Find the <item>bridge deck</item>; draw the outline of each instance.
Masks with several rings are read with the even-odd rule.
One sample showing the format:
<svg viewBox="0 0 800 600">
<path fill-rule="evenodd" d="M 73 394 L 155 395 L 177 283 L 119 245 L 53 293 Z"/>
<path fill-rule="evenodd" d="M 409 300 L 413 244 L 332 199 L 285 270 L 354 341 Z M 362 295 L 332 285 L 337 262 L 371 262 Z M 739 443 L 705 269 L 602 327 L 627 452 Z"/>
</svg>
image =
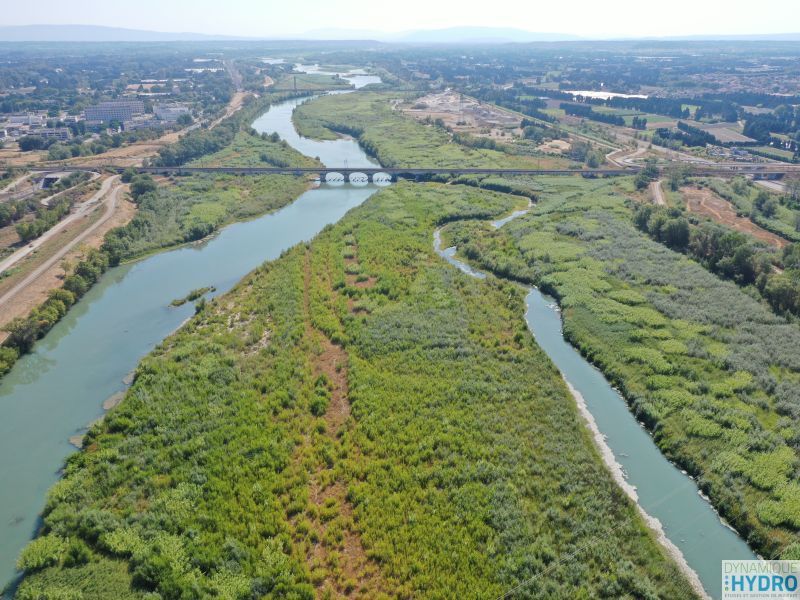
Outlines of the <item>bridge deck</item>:
<svg viewBox="0 0 800 600">
<path fill-rule="evenodd" d="M 371 178 L 375 175 L 384 174 L 394 177 L 422 177 L 434 175 L 456 176 L 461 175 L 526 175 L 530 176 L 549 175 L 619 176 L 636 174 L 640 169 L 634 167 L 624 168 L 578 169 L 508 169 L 486 168 L 426 168 L 422 167 L 400 168 L 373 167 L 367 168 L 341 167 L 322 167 L 312 168 L 290 167 L 224 167 L 153 166 L 149 167 L 133 167 L 137 171 L 142 173 L 165 174 L 222 173 L 255 175 L 260 174 L 322 175 L 339 174 L 345 177 L 355 174 L 363 174 Z M 689 171 L 689 175 L 763 175 L 783 175 L 791 173 L 800 174 L 800 165 L 784 164 L 760 164 L 754 165 L 745 164 L 741 165 L 693 165 Z M 60 170 L 67 168 L 71 170 L 87 170 L 96 171 L 101 168 L 112 169 L 122 172 L 125 168 L 109 165 L 104 167 L 73 165 L 56 167 Z M 49 168 L 41 171 L 51 171 L 55 168 Z"/>
</svg>

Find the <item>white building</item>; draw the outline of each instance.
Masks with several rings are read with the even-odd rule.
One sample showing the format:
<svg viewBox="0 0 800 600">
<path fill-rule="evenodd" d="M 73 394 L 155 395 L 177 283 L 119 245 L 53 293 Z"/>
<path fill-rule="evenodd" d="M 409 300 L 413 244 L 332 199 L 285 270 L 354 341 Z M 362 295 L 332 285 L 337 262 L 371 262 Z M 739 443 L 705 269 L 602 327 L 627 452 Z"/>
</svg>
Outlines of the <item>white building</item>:
<svg viewBox="0 0 800 600">
<path fill-rule="evenodd" d="M 190 114 L 190 110 L 186 105 L 175 103 L 171 104 L 156 104 L 153 109 L 154 115 L 160 120 L 172 123 L 176 122 L 181 115 Z"/>
<path fill-rule="evenodd" d="M 16 125 L 41 126 L 45 123 L 45 116 L 34 113 L 23 113 L 19 114 L 12 114 L 8 116 L 8 120 L 9 124 Z"/>
</svg>

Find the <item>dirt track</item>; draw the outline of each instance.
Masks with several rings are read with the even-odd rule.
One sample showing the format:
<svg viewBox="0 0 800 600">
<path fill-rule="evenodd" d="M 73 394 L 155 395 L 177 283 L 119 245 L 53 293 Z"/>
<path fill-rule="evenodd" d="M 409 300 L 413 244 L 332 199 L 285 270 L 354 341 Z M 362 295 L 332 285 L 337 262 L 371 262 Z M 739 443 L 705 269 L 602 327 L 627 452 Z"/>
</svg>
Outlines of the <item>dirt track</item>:
<svg viewBox="0 0 800 600">
<path fill-rule="evenodd" d="M 650 191 L 653 202 L 657 205 L 662 206 L 666 206 L 666 202 L 663 193 L 662 182 L 661 180 L 657 180 L 650 183 Z"/>
<path fill-rule="evenodd" d="M 789 242 L 783 238 L 760 227 L 745 217 L 739 217 L 731 204 L 707 188 L 683 187 L 681 191 L 686 201 L 689 212 L 704 215 L 721 224 L 751 236 L 777 248 L 784 248 Z"/>
<path fill-rule="evenodd" d="M 82 254 L 81 248 L 85 246 L 96 248 L 102 244 L 105 235 L 110 229 L 126 224 L 135 215 L 135 206 L 121 196 L 126 186 L 118 186 L 109 192 L 104 211 L 99 217 L 23 280 L 5 293 L 0 300 L 0 326 L 4 325 L 15 318 L 27 315 L 30 310 L 45 300 L 49 291 L 61 286 L 63 271 L 60 264 L 65 258 L 75 262 Z M 3 331 L 0 335 L 0 342 L 8 336 Z M 93 213 L 98 213 L 104 204 L 99 204 Z"/>
<path fill-rule="evenodd" d="M 209 129 L 212 129 L 225 119 L 229 117 L 242 108 L 245 97 L 249 94 L 245 93 L 247 92 L 237 91 L 231 99 L 224 114 L 216 119 L 209 125 Z"/>
</svg>

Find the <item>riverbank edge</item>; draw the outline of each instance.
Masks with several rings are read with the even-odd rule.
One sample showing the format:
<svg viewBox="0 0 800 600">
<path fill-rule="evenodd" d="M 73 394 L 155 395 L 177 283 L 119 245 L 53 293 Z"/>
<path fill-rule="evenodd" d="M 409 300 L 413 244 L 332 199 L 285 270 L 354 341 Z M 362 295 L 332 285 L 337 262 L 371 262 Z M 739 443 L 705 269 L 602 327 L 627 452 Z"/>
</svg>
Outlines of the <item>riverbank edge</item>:
<svg viewBox="0 0 800 600">
<path fill-rule="evenodd" d="M 109 268 L 133 263 L 153 255 L 173 250 L 196 243 L 200 243 L 212 238 L 229 225 L 239 222 L 246 222 L 276 211 L 284 207 L 278 207 L 256 215 L 251 215 L 243 219 L 234 219 L 221 225 L 218 229 L 202 240 L 196 240 L 155 249 L 112 265 L 108 263 L 109 254 L 103 251 L 103 245 L 80 263 L 88 262 L 94 267 L 101 266 L 99 276 L 78 296 L 71 292 L 71 301 L 67 303 L 68 296 L 63 296 L 54 301 L 51 295 L 63 289 L 63 285 L 50 291 L 51 296 L 30 310 L 27 315 L 18 318 L 23 322 L 29 321 L 32 315 L 38 311 L 51 308 L 50 317 L 55 312 L 55 319 L 43 326 L 39 323 L 35 324 L 37 328 L 32 340 L 28 340 L 24 346 L 8 343 L 12 336 L 8 335 L 0 344 L 0 380 L 11 371 L 18 360 L 23 356 L 32 352 L 36 344 L 47 335 L 52 328 L 66 316 L 72 308 L 89 290 L 95 286 Z M 224 120 L 241 126 L 245 123 L 252 123 L 268 110 L 276 100 L 274 97 L 256 96 L 255 100 L 242 111 L 235 112 Z M 305 93 L 284 92 L 278 102 L 305 97 Z M 92 260 L 99 254 L 105 254 L 106 260 L 97 265 Z M 295 201 L 304 192 L 300 192 L 285 205 Z M 314 184 L 310 181 L 306 191 Z M 182 138 L 173 144 L 180 144 Z"/>
<path fill-rule="evenodd" d="M 589 432 L 605 466 L 617 484 L 635 505 L 640 515 L 648 527 L 655 535 L 657 541 L 665 550 L 667 554 L 677 565 L 698 595 L 706 600 L 711 600 L 711 596 L 706 591 L 702 584 L 698 575 L 687 562 L 682 552 L 666 534 L 659 519 L 649 514 L 641 505 L 638 500 L 638 495 L 634 487 L 625 479 L 622 466 L 618 461 L 599 428 L 593 415 L 589 409 L 583 396 L 559 370 L 562 378 L 575 401 L 579 412 Z"/>
<path fill-rule="evenodd" d="M 210 241 L 231 225 L 252 221 L 282 209 L 296 201 L 302 195 L 315 187 L 315 181 L 308 181 L 304 189 L 284 205 L 270 209 L 257 215 L 250 215 L 242 219 L 235 219 L 223 224 L 216 230 L 204 238 L 187 242 L 183 242 L 155 249 L 121 261 L 112 267 L 125 266 L 135 264 L 156 255 L 206 243 Z M 44 331 L 36 340 L 32 347 L 27 351 L 10 344 L 6 343 L 10 336 L 0 344 L 0 349 L 8 349 L 17 353 L 11 361 L 10 357 L 4 357 L 7 367 L 4 371 L 0 371 L 0 381 L 12 370 L 18 360 L 34 351 L 35 344 L 42 340 L 56 324 L 64 318 L 89 290 L 96 286 L 111 266 L 110 264 L 91 285 L 87 288 L 85 292 L 66 308 L 65 312 Z M 18 318 L 28 320 L 34 312 L 43 308 L 51 300 L 49 298 L 40 304 L 32 308 L 26 316 Z M 51 289 L 51 294 L 63 289 L 63 286 Z M 102 253 L 102 244 L 98 251 Z"/>
<path fill-rule="evenodd" d="M 717 517 L 722 525 L 737 535 L 760 560 L 764 557 L 779 557 L 775 550 L 752 542 L 749 535 L 753 530 L 748 527 L 743 528 L 737 525 L 737 518 L 741 515 L 732 515 L 719 505 L 711 487 L 704 488 L 700 479 L 703 474 L 696 466 L 684 461 L 680 454 L 668 454 L 655 438 L 653 440 L 660 454 L 670 463 L 689 477 L 694 483 L 701 498 L 706 501 Z M 630 414 L 638 420 L 635 410 L 625 383 L 622 379 L 612 377 L 572 336 L 565 332 L 563 338 L 580 356 L 600 373 L 617 392 L 626 405 Z M 530 277 L 524 277 L 518 279 L 497 274 L 490 268 L 466 257 L 457 257 L 452 257 L 475 269 L 484 269 L 495 277 L 516 283 L 526 288 L 534 287 L 544 294 L 553 298 L 561 312 L 563 322 L 562 299 L 556 288 L 544 284 L 538 287 Z M 640 424 L 653 439 L 654 431 L 654 424 L 644 420 Z"/>
<path fill-rule="evenodd" d="M 583 397 L 559 369 L 560 375 L 572 397 L 604 465 L 614 481 L 628 498 L 633 502 L 648 529 L 655 535 L 656 541 L 664 550 L 667 556 L 674 561 L 698 596 L 706 600 L 713 600 L 703 586 L 697 573 L 687 562 L 682 552 L 667 536 L 659 519 L 651 515 L 640 505 L 635 488 L 625 479 L 622 466 L 617 460 L 611 448 L 607 443 Z M 435 252 L 446 261 L 450 262 L 444 254 L 441 233 L 444 225 L 435 230 L 432 237 Z M 524 318 L 528 329 L 535 342 L 535 337 L 527 321 L 528 310 L 527 297 L 536 287 L 515 282 L 526 295 Z M 493 276 L 506 281 L 512 281 L 492 274 L 475 269 L 476 273 Z M 469 263 L 458 258 L 452 257 L 455 261 L 460 262 L 469 268 L 474 269 Z M 467 271 L 461 270 L 470 276 L 477 277 Z M 516 216 L 521 216 L 524 212 Z"/>
</svg>

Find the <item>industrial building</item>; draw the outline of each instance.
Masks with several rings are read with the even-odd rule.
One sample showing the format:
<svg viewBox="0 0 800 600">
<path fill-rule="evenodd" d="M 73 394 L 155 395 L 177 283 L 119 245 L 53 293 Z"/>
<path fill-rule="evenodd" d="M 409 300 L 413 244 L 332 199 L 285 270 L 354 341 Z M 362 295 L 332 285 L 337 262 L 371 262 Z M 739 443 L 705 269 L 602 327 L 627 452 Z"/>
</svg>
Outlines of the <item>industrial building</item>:
<svg viewBox="0 0 800 600">
<path fill-rule="evenodd" d="M 190 113 L 190 109 L 184 104 L 173 103 L 169 104 L 156 104 L 153 110 L 154 114 L 159 120 L 171 123 L 176 122 L 181 115 L 188 114 Z"/>
<path fill-rule="evenodd" d="M 144 103 L 139 100 L 118 100 L 104 102 L 85 108 L 85 117 L 88 124 L 110 123 L 112 121 L 117 121 L 121 123 L 132 120 L 134 116 L 144 114 L 145 110 Z"/>
<path fill-rule="evenodd" d="M 64 127 L 57 127 L 53 128 L 33 128 L 29 130 L 28 135 L 37 136 L 47 139 L 56 139 L 60 141 L 67 141 L 72 138 L 71 129 Z"/>
</svg>

